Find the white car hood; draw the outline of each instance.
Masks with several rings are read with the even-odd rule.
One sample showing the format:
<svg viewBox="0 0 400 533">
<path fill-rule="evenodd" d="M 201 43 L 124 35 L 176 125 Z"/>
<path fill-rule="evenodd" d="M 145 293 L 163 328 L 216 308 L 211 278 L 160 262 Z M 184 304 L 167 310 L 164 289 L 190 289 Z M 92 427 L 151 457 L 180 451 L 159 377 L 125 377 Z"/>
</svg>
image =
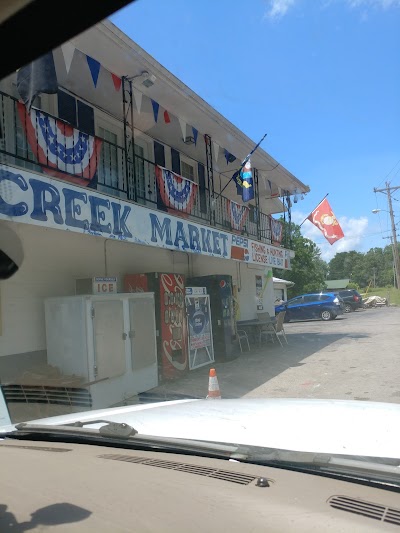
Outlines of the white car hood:
<svg viewBox="0 0 400 533">
<path fill-rule="evenodd" d="M 187 400 L 113 408 L 61 416 L 38 420 L 31 422 L 50 425 L 70 423 L 78 420 L 85 421 L 102 419 L 129 424 L 142 434 L 158 436 L 205 440 L 308 452 L 400 458 L 400 405 L 384 403 L 332 400 L 264 399 L 236 399 L 234 400 Z M 103 424 L 88 426 L 94 428 Z"/>
</svg>

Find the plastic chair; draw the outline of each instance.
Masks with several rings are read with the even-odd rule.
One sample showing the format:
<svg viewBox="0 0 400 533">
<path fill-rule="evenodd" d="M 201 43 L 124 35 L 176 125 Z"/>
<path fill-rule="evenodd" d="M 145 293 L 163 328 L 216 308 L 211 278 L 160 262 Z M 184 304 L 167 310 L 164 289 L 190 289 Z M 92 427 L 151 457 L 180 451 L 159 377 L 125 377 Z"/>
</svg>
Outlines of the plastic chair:
<svg viewBox="0 0 400 533">
<path fill-rule="evenodd" d="M 270 336 L 273 343 L 274 343 L 274 337 L 276 337 L 280 343 L 280 340 L 277 335 L 276 332 L 274 325 L 271 320 L 271 323 L 263 324 L 261 328 L 260 327 L 259 338 L 259 342 L 261 346 L 261 344 L 263 335 L 268 335 Z M 271 318 L 268 312 L 264 312 L 266 313 L 261 313 L 257 316 L 259 316 L 259 320 L 266 320 L 271 319 Z"/>
<path fill-rule="evenodd" d="M 277 315 L 277 319 L 276 323 L 274 327 L 278 340 L 280 340 L 278 335 L 281 334 L 284 338 L 286 342 L 286 344 L 288 344 L 288 340 L 287 340 L 283 324 L 284 324 L 284 320 L 286 312 L 287 311 L 282 311 Z"/>
<path fill-rule="evenodd" d="M 244 339 L 246 340 L 248 348 L 248 351 L 251 351 L 247 333 L 243 330 L 237 330 L 236 332 L 239 343 L 240 348 L 242 353 L 243 353 L 243 350 L 241 340 Z"/>
</svg>

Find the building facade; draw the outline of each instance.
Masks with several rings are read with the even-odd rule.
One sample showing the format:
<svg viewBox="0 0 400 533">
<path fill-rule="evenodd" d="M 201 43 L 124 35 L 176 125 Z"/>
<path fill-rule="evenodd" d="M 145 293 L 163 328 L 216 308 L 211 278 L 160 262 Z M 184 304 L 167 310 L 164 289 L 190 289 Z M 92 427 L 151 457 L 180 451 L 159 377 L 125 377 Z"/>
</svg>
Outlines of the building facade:
<svg viewBox="0 0 400 533">
<path fill-rule="evenodd" d="M 0 123 L 2 135 L 0 141 L 0 223 L 9 225 L 19 234 L 24 246 L 25 260 L 18 274 L 10 281 L 1 283 L 0 342 L 0 370 L 3 380 L 13 380 L 13 371 L 46 363 L 46 340 L 44 301 L 51 297 L 76 295 L 77 280 L 99 277 L 117 277 L 117 290 L 122 293 L 124 275 L 157 271 L 180 274 L 190 277 L 220 274 L 232 276 L 237 319 L 252 319 L 261 308 L 273 314 L 274 292 L 273 283 L 264 285 L 268 270 L 274 266 L 281 269 L 290 268 L 289 235 L 282 235 L 282 227 L 272 215 L 284 212 L 290 215 L 290 198 L 307 193 L 308 188 L 260 148 L 251 156 L 254 198 L 244 203 L 231 176 L 255 145 L 249 138 L 170 73 L 107 20 L 52 52 L 59 86 L 56 94 L 39 94 L 30 110 L 20 101 L 15 74 L 0 83 Z"/>
</svg>

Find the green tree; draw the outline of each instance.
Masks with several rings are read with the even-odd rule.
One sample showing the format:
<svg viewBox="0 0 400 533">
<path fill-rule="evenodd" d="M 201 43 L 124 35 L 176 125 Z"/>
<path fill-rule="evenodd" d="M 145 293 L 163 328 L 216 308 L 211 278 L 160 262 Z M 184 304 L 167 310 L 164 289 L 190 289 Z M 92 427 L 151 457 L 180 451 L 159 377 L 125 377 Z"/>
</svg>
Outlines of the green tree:
<svg viewBox="0 0 400 533">
<path fill-rule="evenodd" d="M 274 269 L 274 274 L 278 277 L 286 279 L 295 283 L 294 287 L 288 290 L 289 297 L 304 293 L 318 291 L 325 288 L 325 281 L 328 270 L 328 264 L 320 258 L 321 251 L 313 241 L 302 236 L 300 226 L 292 223 L 291 228 L 291 244 L 290 248 L 295 252 L 295 256 L 291 261 L 291 270 L 289 271 Z M 288 231 L 287 223 L 284 231 Z"/>
</svg>

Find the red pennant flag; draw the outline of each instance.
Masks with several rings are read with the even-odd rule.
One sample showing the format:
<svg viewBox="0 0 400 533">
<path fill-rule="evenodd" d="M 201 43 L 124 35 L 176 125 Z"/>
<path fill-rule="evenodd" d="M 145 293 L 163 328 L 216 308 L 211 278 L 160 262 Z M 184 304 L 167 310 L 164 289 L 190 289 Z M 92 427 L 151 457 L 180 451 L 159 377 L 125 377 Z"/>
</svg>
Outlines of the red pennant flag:
<svg viewBox="0 0 400 533">
<path fill-rule="evenodd" d="M 164 120 L 166 124 L 168 124 L 172 121 L 171 120 L 167 110 L 165 110 L 164 113 Z"/>
<path fill-rule="evenodd" d="M 307 218 L 317 227 L 321 230 L 327 240 L 331 245 L 345 236 L 332 210 L 328 201 L 325 198 L 314 210 Z"/>
<path fill-rule="evenodd" d="M 119 91 L 121 86 L 122 80 L 121 78 L 116 75 L 112 73 L 111 74 L 114 85 L 116 91 Z"/>
</svg>

